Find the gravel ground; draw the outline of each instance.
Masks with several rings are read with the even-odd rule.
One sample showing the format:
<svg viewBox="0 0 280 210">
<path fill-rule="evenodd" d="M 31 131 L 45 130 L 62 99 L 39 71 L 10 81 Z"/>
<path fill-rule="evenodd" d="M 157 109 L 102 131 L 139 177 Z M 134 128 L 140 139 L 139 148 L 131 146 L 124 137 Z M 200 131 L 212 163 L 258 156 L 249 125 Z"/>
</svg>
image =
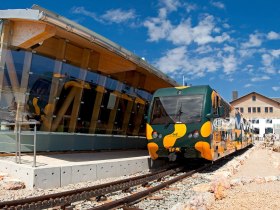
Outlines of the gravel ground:
<svg viewBox="0 0 280 210">
<path fill-rule="evenodd" d="M 258 181 L 249 183 L 234 187 L 227 191 L 228 195 L 224 199 L 215 201 L 211 208 L 211 209 L 216 210 L 229 209 L 227 210 L 246 209 L 263 209 L 276 210 L 280 209 L 280 179 L 279 181 L 280 169 L 279 165 L 280 163 L 280 153 L 274 152 L 269 149 L 265 148 L 261 148 L 259 144 L 259 147 L 252 153 L 251 157 L 247 160 L 237 173 L 232 176 L 232 179 L 238 180 L 239 179 L 243 179 L 251 180 L 255 178 Z M 273 181 L 275 176 L 278 176 L 278 181 Z"/>
<path fill-rule="evenodd" d="M 191 210 L 202 210 L 206 209 L 217 210 L 222 210 L 226 209 L 230 210 L 261 209 L 280 209 L 280 154 L 263 148 L 258 144 L 243 154 L 229 161 L 225 165 L 219 166 L 215 166 L 217 169 L 199 174 L 197 174 L 191 178 L 175 184 L 171 186 L 171 190 L 162 191 L 135 205 L 142 209 L 152 209 Z"/>
<path fill-rule="evenodd" d="M 151 195 L 139 203 L 135 204 L 135 207 L 148 210 L 153 209 L 189 210 L 224 209 L 280 209 L 280 153 L 274 152 L 263 148 L 259 145 L 257 145 L 238 156 L 225 162 L 219 166 L 215 165 L 211 170 L 196 174 L 191 177 L 172 185 L 168 188 L 157 193 Z M 128 178 L 128 176 L 101 180 L 94 182 L 86 182 L 55 189 L 43 190 L 38 189 L 32 190 L 23 189 L 19 190 L 6 190 L 2 189 L 0 180 L 0 201 L 16 199 L 38 195 L 42 195 L 99 184 L 120 179 Z M 97 202 L 93 201 L 86 201 L 77 203 L 76 209 L 86 209 L 94 206 Z M 117 199 L 125 195 L 120 192 L 116 192 L 107 200 Z M 131 192 L 136 193 L 137 188 Z"/>
</svg>

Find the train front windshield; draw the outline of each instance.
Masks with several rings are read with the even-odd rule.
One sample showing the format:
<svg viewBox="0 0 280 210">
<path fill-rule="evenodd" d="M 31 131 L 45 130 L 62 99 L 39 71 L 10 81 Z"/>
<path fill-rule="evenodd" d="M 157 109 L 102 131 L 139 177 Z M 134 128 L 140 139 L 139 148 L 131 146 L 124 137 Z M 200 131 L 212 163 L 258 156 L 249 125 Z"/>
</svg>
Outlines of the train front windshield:
<svg viewBox="0 0 280 210">
<path fill-rule="evenodd" d="M 150 124 L 159 124 L 180 123 L 193 123 L 201 121 L 203 104 L 204 95 L 179 95 L 173 96 L 155 97 L 152 108 Z"/>
</svg>

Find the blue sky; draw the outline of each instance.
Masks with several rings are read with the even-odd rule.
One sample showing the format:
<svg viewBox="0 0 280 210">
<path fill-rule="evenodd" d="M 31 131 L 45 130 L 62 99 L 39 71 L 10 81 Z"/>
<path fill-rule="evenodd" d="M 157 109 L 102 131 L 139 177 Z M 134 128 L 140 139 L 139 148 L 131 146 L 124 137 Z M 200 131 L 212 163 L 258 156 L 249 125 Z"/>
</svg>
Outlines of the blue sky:
<svg viewBox="0 0 280 210">
<path fill-rule="evenodd" d="M 47 1 L 11 0 L 13 1 L 1 1 L 0 9 L 30 8 L 32 4 L 37 4 L 45 8 L 68 18 L 100 34 L 133 52 L 176 80 L 178 83 L 182 84 L 183 74 L 188 84 L 197 85 L 208 84 L 218 91 L 226 100 L 231 101 L 231 90 L 237 90 L 241 96 L 253 91 L 263 94 L 269 97 L 280 97 L 280 0 L 226 0 L 222 1 L 210 0 L 142 0 L 133 1 L 117 0 L 91 0 L 75 1 L 71 0 Z"/>
</svg>

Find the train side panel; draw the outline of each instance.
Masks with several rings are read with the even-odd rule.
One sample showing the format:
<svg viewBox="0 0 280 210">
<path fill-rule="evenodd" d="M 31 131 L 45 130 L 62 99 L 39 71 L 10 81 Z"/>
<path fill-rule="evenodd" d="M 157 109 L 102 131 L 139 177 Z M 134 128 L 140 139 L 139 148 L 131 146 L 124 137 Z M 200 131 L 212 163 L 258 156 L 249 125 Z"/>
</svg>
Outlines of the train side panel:
<svg viewBox="0 0 280 210">
<path fill-rule="evenodd" d="M 239 113 L 235 111 L 232 107 L 221 98 L 218 93 L 208 86 L 194 86 L 192 87 L 166 88 L 158 90 L 154 95 L 149 112 L 146 128 L 146 137 L 148 141 L 147 145 L 151 159 L 156 159 L 160 157 L 168 157 L 171 161 L 179 157 L 188 158 L 202 158 L 213 161 L 218 159 L 250 144 L 251 140 L 250 130 L 246 131 L 242 118 Z M 232 120 L 238 118 L 238 123 Z"/>
</svg>

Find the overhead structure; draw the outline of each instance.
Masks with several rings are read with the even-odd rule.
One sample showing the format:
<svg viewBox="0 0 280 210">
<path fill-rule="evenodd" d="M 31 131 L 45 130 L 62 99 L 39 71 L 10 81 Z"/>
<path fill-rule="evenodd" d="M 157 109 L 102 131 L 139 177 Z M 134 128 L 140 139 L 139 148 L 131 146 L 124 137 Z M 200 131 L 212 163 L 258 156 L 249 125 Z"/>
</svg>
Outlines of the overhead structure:
<svg viewBox="0 0 280 210">
<path fill-rule="evenodd" d="M 22 121 L 33 119 L 40 121 L 39 131 L 43 134 L 47 132 L 58 132 L 62 135 L 66 133 L 84 133 L 88 136 L 98 134 L 130 136 L 145 136 L 145 115 L 152 93 L 159 88 L 178 86 L 176 82 L 141 58 L 113 42 L 92 31 L 57 14 L 36 5 L 29 9 L 0 10 L 0 28 L 1 36 L 0 59 L 0 122 Z M 41 147 L 47 150 L 64 150 L 69 148 L 61 146 L 54 148 Z M 73 140 L 71 149 L 80 149 L 79 143 Z M 90 139 L 84 146 L 86 150 L 91 143 Z M 14 128 L 7 128 L 3 128 L 11 130 Z M 51 140 L 43 140 L 47 142 Z"/>
</svg>

